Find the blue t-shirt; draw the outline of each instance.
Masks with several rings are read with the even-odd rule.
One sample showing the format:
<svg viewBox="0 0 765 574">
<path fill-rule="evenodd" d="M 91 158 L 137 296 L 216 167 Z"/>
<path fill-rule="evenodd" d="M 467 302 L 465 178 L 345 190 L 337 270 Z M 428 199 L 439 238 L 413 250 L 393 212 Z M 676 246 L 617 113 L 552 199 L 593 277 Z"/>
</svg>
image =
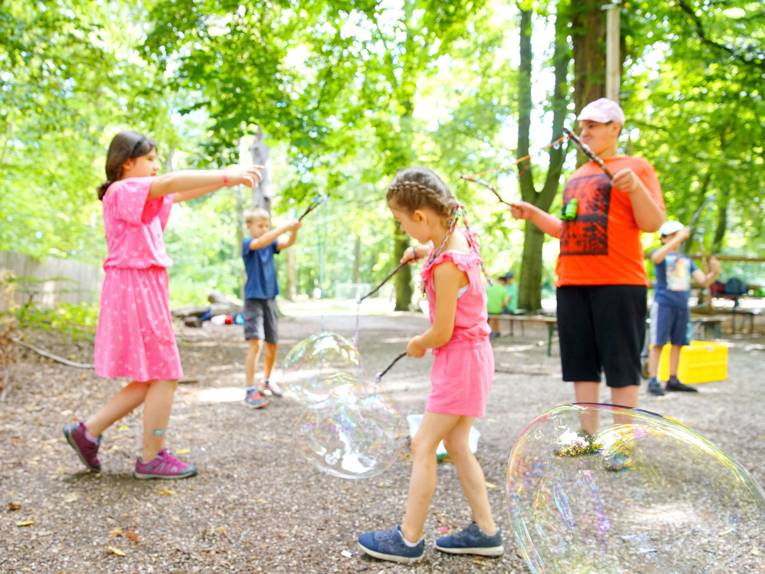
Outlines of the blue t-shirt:
<svg viewBox="0 0 765 574">
<path fill-rule="evenodd" d="M 668 254 L 662 262 L 655 264 L 655 270 L 656 280 L 654 301 L 659 304 L 682 308 L 687 307 L 691 289 L 691 275 L 697 268 L 692 259 L 680 253 L 675 252 Z"/>
<path fill-rule="evenodd" d="M 244 238 L 242 245 L 242 256 L 246 270 L 245 299 L 274 299 L 279 291 L 274 259 L 274 254 L 279 253 L 277 240 L 263 248 L 255 250 L 249 249 L 253 238 Z"/>
</svg>

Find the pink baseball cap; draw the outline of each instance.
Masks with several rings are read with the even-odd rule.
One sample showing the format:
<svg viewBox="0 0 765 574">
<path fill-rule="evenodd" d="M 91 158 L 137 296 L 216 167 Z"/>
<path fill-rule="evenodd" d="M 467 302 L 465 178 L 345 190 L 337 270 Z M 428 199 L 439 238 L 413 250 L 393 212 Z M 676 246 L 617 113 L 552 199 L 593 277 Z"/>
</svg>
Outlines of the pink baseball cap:
<svg viewBox="0 0 765 574">
<path fill-rule="evenodd" d="M 618 123 L 623 126 L 625 121 L 625 117 L 622 108 L 615 102 L 606 98 L 600 98 L 586 105 L 580 112 L 577 119 L 580 121 L 587 120 L 603 123 L 614 122 Z"/>
</svg>

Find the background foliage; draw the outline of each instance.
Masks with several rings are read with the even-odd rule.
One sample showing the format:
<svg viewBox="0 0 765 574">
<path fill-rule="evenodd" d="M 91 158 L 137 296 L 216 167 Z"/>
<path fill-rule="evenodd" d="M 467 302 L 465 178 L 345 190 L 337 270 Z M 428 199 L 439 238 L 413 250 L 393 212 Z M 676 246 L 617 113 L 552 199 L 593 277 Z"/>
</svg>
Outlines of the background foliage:
<svg viewBox="0 0 765 574">
<path fill-rule="evenodd" d="M 506 3 L 495 0 L 452 2 L 421 0 L 270 1 L 257 3 L 166 0 L 101 4 L 84 0 L 0 2 L 0 248 L 40 257 L 57 256 L 98 263 L 104 256 L 100 209 L 93 190 L 101 180 L 106 146 L 113 133 L 128 126 L 154 135 L 168 168 L 226 165 L 239 161 L 239 139 L 261 125 L 271 149 L 271 177 L 277 218 L 292 216 L 319 190 L 331 200 L 307 221 L 294 252 L 298 294 L 309 294 L 317 287 L 332 296 L 338 283 L 379 281 L 395 263 L 406 239 L 397 234 L 383 203 L 385 185 L 398 169 L 414 163 L 431 166 L 445 176 L 469 210 L 491 272 L 520 271 L 524 226 L 511 220 L 485 190 L 459 182 L 460 173 L 481 173 L 498 183 L 506 197 L 518 197 L 514 166 L 519 108 L 520 12 L 531 13 L 533 57 L 530 136 L 536 189 L 542 190 L 549 156 L 539 151 L 552 135 L 554 30 L 557 17 L 570 39 L 577 33 L 568 1 Z M 697 225 L 694 251 L 763 255 L 765 37 L 763 4 L 742 0 L 682 0 L 662 2 L 628 0 L 622 3 L 623 103 L 628 119 L 624 149 L 647 158 L 657 167 L 670 215 L 684 222 L 709 194 L 715 198 Z M 248 190 L 228 190 L 179 207 L 166 234 L 172 258 L 173 303 L 201 303 L 210 289 L 239 294 L 241 269 L 236 238 Z M 574 64 L 570 62 L 561 87 L 567 126 L 574 121 Z M 549 282 L 558 245 L 548 240 L 541 250 L 541 282 Z M 726 269 L 762 281 L 760 263 Z M 413 280 L 403 273 L 396 288 L 399 298 L 411 296 Z M 599 17 L 602 1 L 576 5 Z M 563 176 L 575 166 L 574 153 L 566 155 Z M 284 257 L 279 260 L 282 285 L 287 281 Z"/>
</svg>

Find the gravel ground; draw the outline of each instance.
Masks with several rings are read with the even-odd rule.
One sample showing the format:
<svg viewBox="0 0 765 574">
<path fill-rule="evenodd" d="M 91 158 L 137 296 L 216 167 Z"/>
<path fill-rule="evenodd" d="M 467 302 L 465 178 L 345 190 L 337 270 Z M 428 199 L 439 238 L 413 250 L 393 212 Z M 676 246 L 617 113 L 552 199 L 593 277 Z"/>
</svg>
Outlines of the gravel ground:
<svg viewBox="0 0 765 574">
<path fill-rule="evenodd" d="M 497 373 L 486 417 L 476 424 L 482 434 L 478 454 L 489 484 L 489 494 L 497 520 L 506 532 L 506 554 L 500 559 L 451 557 L 429 549 L 424 560 L 411 568 L 369 559 L 359 552 L 355 539 L 360 531 L 390 526 L 401 520 L 409 476 L 409 461 L 403 455 L 380 477 L 350 482 L 323 474 L 306 462 L 296 447 L 294 429 L 304 409 L 288 399 L 274 400 L 266 410 L 252 411 L 242 406 L 244 344 L 239 327 L 205 325 L 204 329 L 177 329 L 187 378 L 195 382 L 180 385 L 171 421 L 170 446 L 200 468 L 200 476 L 186 481 L 136 482 L 130 476 L 140 434 L 140 410 L 106 432 L 101 458 L 104 468 L 100 475 L 86 474 L 61 434 L 62 424 L 85 417 L 118 388 L 118 383 L 97 379 L 91 371 L 77 370 L 22 352 L 0 410 L 0 572 L 48 573 L 113 572 L 137 573 L 206 572 L 322 573 L 343 572 L 528 572 L 510 536 L 504 491 L 505 466 L 514 438 L 530 420 L 552 406 L 571 401 L 571 389 L 560 381 L 559 358 L 545 356 L 544 332 L 527 328 L 525 336 L 501 337 L 496 343 Z M 731 339 L 728 382 L 702 386 L 700 395 L 642 396 L 642 407 L 680 419 L 710 439 L 743 465 L 760 483 L 765 485 L 765 418 L 761 417 L 765 337 Z M 362 316 L 360 345 L 368 374 L 378 372 L 403 349 L 407 339 L 427 325 L 422 314 L 391 313 Z M 322 329 L 353 336 L 355 315 L 284 305 L 280 359 L 295 342 Z M 446 529 L 462 527 L 470 518 L 452 465 L 440 464 L 438 486 L 425 530 L 429 542 Z M 404 414 L 421 413 L 427 392 L 430 358 L 422 360 L 404 359 L 383 380 L 384 390 L 394 396 Z M 90 344 L 73 345 L 41 333 L 24 333 L 28 340 L 75 360 L 90 361 Z M 758 568 L 751 572 L 765 572 L 765 548 Z"/>
</svg>

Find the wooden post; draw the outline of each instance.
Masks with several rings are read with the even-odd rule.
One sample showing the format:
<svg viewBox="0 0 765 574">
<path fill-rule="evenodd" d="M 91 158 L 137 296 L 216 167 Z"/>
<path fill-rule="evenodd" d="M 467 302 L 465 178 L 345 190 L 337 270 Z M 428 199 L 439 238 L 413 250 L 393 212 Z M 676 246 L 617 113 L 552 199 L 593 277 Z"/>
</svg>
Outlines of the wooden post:
<svg viewBox="0 0 765 574">
<path fill-rule="evenodd" d="M 619 102 L 620 96 L 620 73 L 621 69 L 620 48 L 620 9 L 619 0 L 615 0 L 606 6 L 607 12 L 606 63 L 606 97 L 616 102 Z"/>
<path fill-rule="evenodd" d="M 268 189 L 269 181 L 267 165 L 269 153 L 269 147 L 263 143 L 265 135 L 261 127 L 258 126 L 256 135 L 250 149 L 252 160 L 252 165 L 260 165 L 264 167 L 262 173 L 263 179 L 252 191 L 252 207 L 266 209 L 270 214 L 271 210 L 271 197 Z"/>
</svg>

